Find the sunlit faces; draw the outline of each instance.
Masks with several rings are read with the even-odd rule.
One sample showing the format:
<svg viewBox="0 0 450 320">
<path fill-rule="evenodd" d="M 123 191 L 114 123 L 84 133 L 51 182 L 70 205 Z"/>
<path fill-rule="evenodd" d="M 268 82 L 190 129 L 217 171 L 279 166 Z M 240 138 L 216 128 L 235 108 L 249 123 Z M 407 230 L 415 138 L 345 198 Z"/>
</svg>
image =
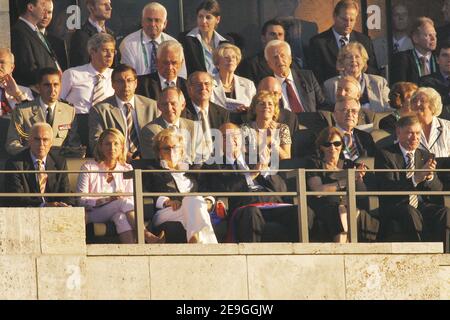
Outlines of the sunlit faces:
<svg viewBox="0 0 450 320">
<path fill-rule="evenodd" d="M 411 110 L 416 113 L 416 114 L 420 121 L 424 121 L 429 122 L 426 120 L 430 120 L 433 116 L 432 109 L 431 111 L 430 105 L 430 101 L 428 97 L 425 93 L 421 92 L 420 91 L 411 101 Z"/>
<path fill-rule="evenodd" d="M 338 81 L 338 83 L 336 93 L 336 99 L 343 97 L 350 97 L 354 99 L 359 99 L 360 97 L 360 90 L 358 86 L 357 87 L 355 83 L 348 81 Z"/>
<path fill-rule="evenodd" d="M 99 146 L 101 152 L 104 157 L 105 161 L 117 160 L 123 154 L 124 150 L 124 146 L 119 139 L 119 138 L 112 134 L 107 134 L 104 138 L 102 142 Z"/>
<path fill-rule="evenodd" d="M 274 40 L 279 40 L 284 41 L 285 39 L 285 32 L 284 28 L 280 25 L 269 25 L 266 30 L 266 32 L 262 37 L 262 41 L 264 45 L 268 43 L 269 41 Z"/>
<path fill-rule="evenodd" d="M 325 157 L 327 159 L 334 158 L 338 158 L 342 150 L 343 143 L 339 135 L 333 135 L 327 142 L 323 143 L 320 147 L 320 149 L 322 153 Z"/>
<path fill-rule="evenodd" d="M 194 103 L 199 104 L 210 100 L 212 91 L 212 81 L 209 75 L 205 73 L 199 73 L 196 77 L 192 79 L 192 82 L 188 88 L 190 97 Z"/>
<path fill-rule="evenodd" d="M 439 65 L 441 72 L 442 72 L 447 75 L 450 75 L 450 48 L 442 48 L 439 53 L 437 61 Z"/>
<path fill-rule="evenodd" d="M 230 49 L 224 49 L 222 57 L 219 58 L 218 69 L 221 70 L 227 71 L 233 74 L 237 67 L 238 63 L 238 57 L 234 50 Z"/>
<path fill-rule="evenodd" d="M 42 19 L 37 25 L 39 29 L 44 29 L 48 27 L 48 26 L 51 22 L 53 14 L 53 1 L 45 1 L 44 4 L 43 18 Z"/>
<path fill-rule="evenodd" d="M 28 142 L 30 150 L 35 157 L 42 160 L 46 157 L 49 152 L 52 145 L 52 133 L 50 128 L 42 127 L 38 127 L 33 129 Z"/>
<path fill-rule="evenodd" d="M 197 17 L 197 26 L 201 32 L 208 33 L 210 33 L 214 31 L 218 25 L 220 21 L 220 16 L 217 17 L 205 10 L 203 9 L 198 12 Z"/>
<path fill-rule="evenodd" d="M 360 105 L 356 100 L 352 99 L 346 99 L 348 100 L 338 101 L 335 106 L 334 117 L 338 126 L 347 131 L 351 131 L 357 124 L 358 120 L 358 116 L 360 109 Z"/>
<path fill-rule="evenodd" d="M 287 48 L 283 44 L 278 46 L 273 46 L 269 48 L 267 52 L 268 54 L 268 64 L 275 74 L 282 77 L 287 77 L 290 72 L 290 67 L 292 62 L 292 58 Z"/>
<path fill-rule="evenodd" d="M 129 102 L 133 98 L 137 85 L 137 78 L 131 70 L 128 70 L 123 72 L 115 74 L 114 78 L 112 80 L 112 86 L 115 91 L 115 93 L 121 100 L 125 102 Z"/>
<path fill-rule="evenodd" d="M 160 146 L 159 153 L 160 159 L 166 161 L 169 165 L 170 167 L 174 167 L 179 163 L 182 158 L 183 154 L 183 147 L 181 144 L 181 142 L 178 137 L 170 136 L 169 136 L 163 145 Z"/>
<path fill-rule="evenodd" d="M 107 43 L 103 43 L 96 51 L 95 49 L 91 50 L 90 54 L 93 65 L 98 66 L 101 68 L 107 68 L 111 67 L 112 64 L 114 59 L 115 51 L 115 44 L 111 42 L 105 42 Z"/>
<path fill-rule="evenodd" d="M 175 123 L 179 119 L 184 108 L 184 105 L 178 94 L 177 90 L 168 90 L 163 93 L 162 97 L 158 101 L 158 107 L 161 112 L 161 117 L 169 123 Z"/>
<path fill-rule="evenodd" d="M 256 107 L 255 110 L 257 119 L 262 119 L 269 120 L 273 119 L 275 112 L 275 107 L 274 102 L 270 97 L 266 97 L 257 101 Z"/>
<path fill-rule="evenodd" d="M 52 104 L 56 102 L 59 98 L 60 93 L 61 89 L 61 79 L 59 74 L 49 74 L 44 76 L 38 84 L 37 86 L 40 96 L 45 104 Z"/>
<path fill-rule="evenodd" d="M 282 95 L 282 88 L 280 83 L 276 78 L 272 77 L 268 77 L 261 80 L 261 81 L 258 86 L 258 91 L 263 91 L 261 90 L 267 91 L 273 94 L 278 100 L 281 99 Z"/>
<path fill-rule="evenodd" d="M 0 50 L 0 80 L 2 79 L 7 75 L 11 74 L 14 68 L 14 63 L 13 65 L 10 53 L 6 52 L 7 51 Z"/>
<path fill-rule="evenodd" d="M 437 40 L 436 36 L 436 32 L 434 26 L 429 23 L 425 23 L 422 27 L 419 28 L 418 32 L 414 33 L 412 36 L 413 41 L 416 47 L 423 50 L 424 51 L 432 51 L 436 49 Z"/>
<path fill-rule="evenodd" d="M 417 149 L 419 146 L 420 142 L 420 138 L 422 129 L 420 123 L 416 123 L 416 124 L 410 126 L 406 126 L 402 128 L 397 128 L 396 131 L 397 138 L 401 146 L 405 149 L 409 151 L 413 151 Z"/>
<path fill-rule="evenodd" d="M 146 35 L 152 39 L 158 38 L 165 28 L 167 24 L 166 13 L 162 10 L 155 9 L 151 8 L 147 8 L 143 14 L 141 24 L 144 31 Z"/>
<path fill-rule="evenodd" d="M 111 1 L 109 0 L 96 0 L 94 6 L 89 6 L 88 8 L 93 16 L 96 20 L 109 20 L 111 17 L 112 12 L 112 8 Z"/>
<path fill-rule="evenodd" d="M 163 51 L 160 55 L 157 60 L 157 68 L 162 77 L 170 81 L 176 79 L 181 68 L 183 60 L 182 60 L 180 52 L 174 49 L 168 48 Z"/>
<path fill-rule="evenodd" d="M 32 23 L 37 25 L 43 18 L 45 13 L 45 9 L 46 3 L 50 0 L 38 0 L 35 5 L 31 3 L 28 3 L 27 7 L 29 15 L 29 17 Z"/>
<path fill-rule="evenodd" d="M 353 30 L 356 20 L 358 14 L 355 8 L 346 8 L 346 9 L 339 10 L 341 11 L 336 15 L 334 15 L 334 27 L 335 31 L 341 35 L 346 35 L 350 34 Z"/>
<path fill-rule="evenodd" d="M 353 77 L 358 77 L 360 76 L 365 65 L 362 56 L 358 50 L 352 50 L 354 51 L 348 53 L 345 55 L 344 64 L 344 70 L 345 74 L 355 76 Z"/>
</svg>

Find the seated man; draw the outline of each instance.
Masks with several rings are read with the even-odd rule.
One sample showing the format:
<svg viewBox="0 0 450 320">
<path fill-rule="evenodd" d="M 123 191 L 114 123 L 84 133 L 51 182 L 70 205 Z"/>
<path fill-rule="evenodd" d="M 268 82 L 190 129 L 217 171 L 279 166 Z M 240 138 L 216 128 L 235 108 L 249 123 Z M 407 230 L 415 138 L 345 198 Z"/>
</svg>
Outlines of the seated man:
<svg viewBox="0 0 450 320">
<path fill-rule="evenodd" d="M 13 110 L 9 127 L 5 146 L 7 151 L 11 155 L 15 155 L 22 151 L 26 148 L 26 141 L 28 138 L 30 129 L 35 123 L 42 122 L 47 122 L 52 128 L 53 137 L 52 144 L 55 147 L 61 147 L 66 146 L 75 148 L 80 146 L 75 117 L 75 108 L 69 104 L 59 101 L 61 86 L 61 74 L 57 69 L 49 68 L 39 70 L 37 87 L 39 92 L 39 97 L 32 101 L 20 104 Z"/>
<path fill-rule="evenodd" d="M 229 211 L 232 215 L 229 221 L 229 233 L 234 235 L 228 239 L 240 242 L 259 242 L 263 240 L 274 241 L 285 241 L 294 242 L 298 241 L 297 207 L 290 204 L 285 204 L 281 196 L 252 196 L 251 192 L 287 192 L 286 184 L 278 174 L 264 172 L 268 166 L 258 162 L 253 168 L 261 171 L 252 173 L 238 173 L 226 172 L 230 170 L 250 170 L 250 166 L 246 163 L 245 156 L 242 152 L 242 134 L 238 126 L 231 123 L 225 123 L 220 128 L 223 140 L 223 147 L 220 152 L 221 156 L 216 163 L 203 165 L 202 169 L 224 170 L 217 174 L 204 173 L 199 180 L 199 189 L 202 193 L 206 191 L 215 192 L 250 192 L 248 197 L 231 197 L 229 201 Z M 268 237 L 265 228 L 268 223 L 279 229 Z M 263 239 L 263 232 L 267 236 Z"/>
<path fill-rule="evenodd" d="M 418 148 L 420 143 L 421 126 L 417 116 L 405 116 L 397 121 L 396 132 L 398 142 L 382 150 L 378 150 L 375 159 L 375 168 L 392 170 L 403 169 L 425 169 L 430 171 L 419 171 L 397 172 L 393 171 L 377 172 L 377 178 L 381 191 L 440 191 L 444 188 L 437 175 L 432 172 L 436 167 L 436 161 L 428 152 Z M 444 241 L 445 231 L 449 209 L 433 203 L 429 196 L 407 195 L 400 196 L 388 196 L 380 197 L 381 229 L 386 231 L 386 224 L 393 220 L 397 220 L 405 233 L 403 241 Z"/>
<path fill-rule="evenodd" d="M 67 165 L 65 159 L 60 157 L 53 153 L 49 153 L 52 145 L 53 130 L 51 126 L 44 122 L 38 122 L 32 126 L 28 143 L 28 147 L 12 158 L 8 159 L 5 166 L 6 170 L 14 171 L 27 170 L 37 170 L 45 172 L 47 170 L 67 170 Z M 69 182 L 67 173 L 20 173 L 14 172 L 5 176 L 5 191 L 9 193 L 69 193 Z M 7 199 L 6 206 L 27 207 L 67 207 L 74 203 L 72 199 L 68 197 L 24 197 Z"/>
</svg>

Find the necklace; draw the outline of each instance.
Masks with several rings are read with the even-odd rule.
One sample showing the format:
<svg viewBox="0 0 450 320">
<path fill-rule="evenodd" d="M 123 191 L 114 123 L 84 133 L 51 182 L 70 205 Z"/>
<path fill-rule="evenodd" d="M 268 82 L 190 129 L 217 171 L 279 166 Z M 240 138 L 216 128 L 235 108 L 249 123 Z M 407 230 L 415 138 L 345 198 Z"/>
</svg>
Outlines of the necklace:
<svg viewBox="0 0 450 320">
<path fill-rule="evenodd" d="M 234 81 L 233 81 L 229 84 L 222 83 L 222 85 L 226 91 L 231 91 L 234 85 Z"/>
</svg>

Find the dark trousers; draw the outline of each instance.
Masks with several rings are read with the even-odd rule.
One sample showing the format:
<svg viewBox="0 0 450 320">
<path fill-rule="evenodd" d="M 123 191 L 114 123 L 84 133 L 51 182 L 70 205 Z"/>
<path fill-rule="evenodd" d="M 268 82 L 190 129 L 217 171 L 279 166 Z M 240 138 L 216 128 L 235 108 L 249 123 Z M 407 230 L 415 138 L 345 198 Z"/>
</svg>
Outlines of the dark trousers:
<svg viewBox="0 0 450 320">
<path fill-rule="evenodd" d="M 297 206 L 290 206 L 288 207 L 282 207 L 266 209 L 263 209 L 255 207 L 245 207 L 240 209 L 236 212 L 235 219 L 236 236 L 238 242 L 259 242 L 263 241 L 272 242 L 297 242 L 299 238 L 298 233 L 298 219 Z"/>
</svg>

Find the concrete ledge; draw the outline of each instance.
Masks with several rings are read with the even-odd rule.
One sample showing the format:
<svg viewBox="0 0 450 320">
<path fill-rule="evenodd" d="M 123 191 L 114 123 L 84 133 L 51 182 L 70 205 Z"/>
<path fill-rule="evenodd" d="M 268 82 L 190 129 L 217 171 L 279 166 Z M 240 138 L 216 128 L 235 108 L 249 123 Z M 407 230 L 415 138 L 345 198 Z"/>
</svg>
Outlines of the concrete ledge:
<svg viewBox="0 0 450 320">
<path fill-rule="evenodd" d="M 0 299 L 2 300 L 6 299 L 15 300 L 20 299 L 24 300 L 33 299 L 37 299 L 37 293 L 36 268 L 35 259 L 32 255 L 25 256 L 0 256 Z"/>
</svg>

